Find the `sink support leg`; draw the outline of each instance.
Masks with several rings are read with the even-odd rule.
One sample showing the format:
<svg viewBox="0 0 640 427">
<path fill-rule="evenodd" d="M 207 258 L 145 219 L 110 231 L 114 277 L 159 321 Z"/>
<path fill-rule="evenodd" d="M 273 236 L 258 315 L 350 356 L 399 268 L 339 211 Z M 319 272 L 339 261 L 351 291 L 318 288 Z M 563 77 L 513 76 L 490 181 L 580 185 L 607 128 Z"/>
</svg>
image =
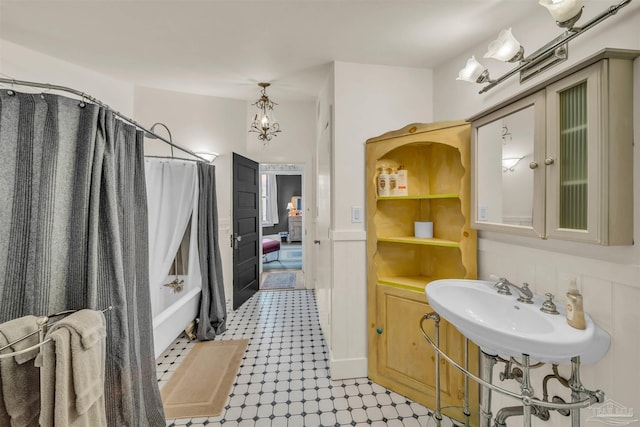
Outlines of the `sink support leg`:
<svg viewBox="0 0 640 427">
<path fill-rule="evenodd" d="M 531 398 L 534 393 L 533 387 L 531 386 L 530 375 L 530 357 L 526 354 L 522 354 L 523 360 L 523 378 L 521 386 L 521 390 L 523 398 L 522 400 L 524 405 L 523 408 L 523 427 L 531 427 L 532 423 L 532 415 Z"/>
<path fill-rule="evenodd" d="M 576 402 L 580 400 L 581 383 L 579 374 L 580 362 L 580 357 L 576 356 L 571 359 L 571 376 L 569 382 L 570 387 L 572 391 L 571 396 L 572 402 Z M 571 419 L 571 427 L 580 427 L 580 408 L 570 409 Z"/>
<path fill-rule="evenodd" d="M 480 408 L 480 414 L 479 427 L 490 427 L 493 415 L 491 412 L 491 389 L 485 385 L 481 385 L 480 390 L 479 402 Z M 496 357 L 488 354 L 481 351 L 480 360 L 480 378 L 490 383 L 492 380 L 493 368 L 497 361 Z"/>
<path fill-rule="evenodd" d="M 464 405 L 463 412 L 465 416 L 465 426 L 468 427 L 470 426 L 470 417 L 471 413 L 469 407 L 469 377 L 466 375 L 464 375 L 464 386 L 465 390 L 464 399 Z M 464 364 L 465 370 L 469 371 L 469 341 L 465 336 L 464 343 Z"/>
<path fill-rule="evenodd" d="M 439 351 L 435 351 L 435 365 L 436 387 L 436 405 L 434 417 L 436 421 L 436 426 L 439 427 L 441 426 L 441 422 L 443 418 L 441 412 L 441 394 L 440 371 L 440 355 Z M 439 350 L 439 337 L 440 333 L 439 329 L 440 323 L 440 317 L 437 313 L 433 312 L 424 316 L 425 318 L 434 320 L 435 334 L 435 345 Z"/>
</svg>

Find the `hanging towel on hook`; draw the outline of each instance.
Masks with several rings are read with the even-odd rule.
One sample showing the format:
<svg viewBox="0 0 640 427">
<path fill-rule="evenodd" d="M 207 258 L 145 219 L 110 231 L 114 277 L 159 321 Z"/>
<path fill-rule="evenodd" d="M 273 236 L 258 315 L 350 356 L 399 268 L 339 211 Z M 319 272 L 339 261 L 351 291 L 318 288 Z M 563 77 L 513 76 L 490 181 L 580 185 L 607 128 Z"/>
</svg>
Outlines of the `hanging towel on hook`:
<svg viewBox="0 0 640 427">
<path fill-rule="evenodd" d="M 38 426 L 38 419 L 40 404 L 39 370 L 34 365 L 33 360 L 38 353 L 37 349 L 29 352 L 0 360 L 0 426 L 22 427 L 27 426 Z M 0 324 L 0 348 L 25 336 L 38 329 L 37 318 L 33 316 L 26 316 Z M 3 351 L 4 354 L 22 350 L 38 343 L 38 333 L 19 341 Z"/>
<path fill-rule="evenodd" d="M 106 426 L 105 402 L 104 395 L 106 330 L 104 314 L 100 311 L 80 310 L 59 321 L 51 328 L 46 337 L 51 339 L 54 343 L 43 346 L 38 363 L 41 367 L 41 408 L 40 423 L 43 427 L 56 426 L 80 426 L 93 427 Z"/>
</svg>

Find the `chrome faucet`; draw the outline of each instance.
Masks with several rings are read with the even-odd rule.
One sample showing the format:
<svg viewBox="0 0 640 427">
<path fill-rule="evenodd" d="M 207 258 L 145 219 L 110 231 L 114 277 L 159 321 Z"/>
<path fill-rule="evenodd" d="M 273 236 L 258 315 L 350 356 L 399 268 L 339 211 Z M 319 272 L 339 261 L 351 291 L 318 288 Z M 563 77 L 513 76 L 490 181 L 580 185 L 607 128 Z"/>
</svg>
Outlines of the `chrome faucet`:
<svg viewBox="0 0 640 427">
<path fill-rule="evenodd" d="M 533 292 L 528 288 L 528 283 L 524 282 L 521 288 L 512 283 L 506 278 L 499 278 L 497 283 L 494 284 L 494 286 L 498 291 L 499 294 L 508 295 L 513 295 L 508 287 L 511 287 L 518 291 L 519 295 L 517 301 L 528 304 L 532 304 Z"/>
</svg>

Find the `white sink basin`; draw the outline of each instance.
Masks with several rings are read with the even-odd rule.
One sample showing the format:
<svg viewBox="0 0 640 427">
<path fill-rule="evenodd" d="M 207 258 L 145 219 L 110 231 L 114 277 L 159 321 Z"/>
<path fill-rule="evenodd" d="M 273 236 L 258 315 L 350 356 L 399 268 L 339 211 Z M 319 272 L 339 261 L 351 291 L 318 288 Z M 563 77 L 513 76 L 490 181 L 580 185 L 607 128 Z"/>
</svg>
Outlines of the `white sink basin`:
<svg viewBox="0 0 640 427">
<path fill-rule="evenodd" d="M 430 306 L 440 315 L 481 348 L 487 354 L 519 357 L 523 354 L 528 354 L 532 359 L 542 362 L 564 364 L 570 363 L 572 357 L 579 356 L 582 364 L 596 363 L 608 352 L 611 337 L 595 324 L 590 317 L 586 315 L 587 329 L 578 330 L 568 325 L 565 316 L 565 307 L 556 301 L 560 315 L 553 315 L 541 312 L 540 308 L 544 298 L 535 295 L 533 305 L 517 302 L 517 290 L 512 290 L 512 296 L 498 294 L 493 282 L 477 280 L 449 279 L 432 281 L 424 288 Z"/>
</svg>

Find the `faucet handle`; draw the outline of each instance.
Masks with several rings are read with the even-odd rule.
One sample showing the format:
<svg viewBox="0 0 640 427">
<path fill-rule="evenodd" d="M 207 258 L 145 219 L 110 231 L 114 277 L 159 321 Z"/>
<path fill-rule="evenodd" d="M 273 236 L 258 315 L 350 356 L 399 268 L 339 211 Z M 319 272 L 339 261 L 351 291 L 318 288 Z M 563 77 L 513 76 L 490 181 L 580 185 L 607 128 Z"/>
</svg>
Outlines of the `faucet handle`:
<svg viewBox="0 0 640 427">
<path fill-rule="evenodd" d="M 546 293 L 545 295 L 547 299 L 542 305 L 540 309 L 542 312 L 555 315 L 559 313 L 556 306 L 553 302 L 554 295 L 550 293 Z"/>
<path fill-rule="evenodd" d="M 503 277 L 499 277 L 494 285 L 494 288 L 497 289 L 499 294 L 506 295 L 512 295 L 510 291 L 509 286 L 511 284 L 507 279 Z M 494 276 L 492 275 L 492 277 L 496 277 Z"/>
</svg>

